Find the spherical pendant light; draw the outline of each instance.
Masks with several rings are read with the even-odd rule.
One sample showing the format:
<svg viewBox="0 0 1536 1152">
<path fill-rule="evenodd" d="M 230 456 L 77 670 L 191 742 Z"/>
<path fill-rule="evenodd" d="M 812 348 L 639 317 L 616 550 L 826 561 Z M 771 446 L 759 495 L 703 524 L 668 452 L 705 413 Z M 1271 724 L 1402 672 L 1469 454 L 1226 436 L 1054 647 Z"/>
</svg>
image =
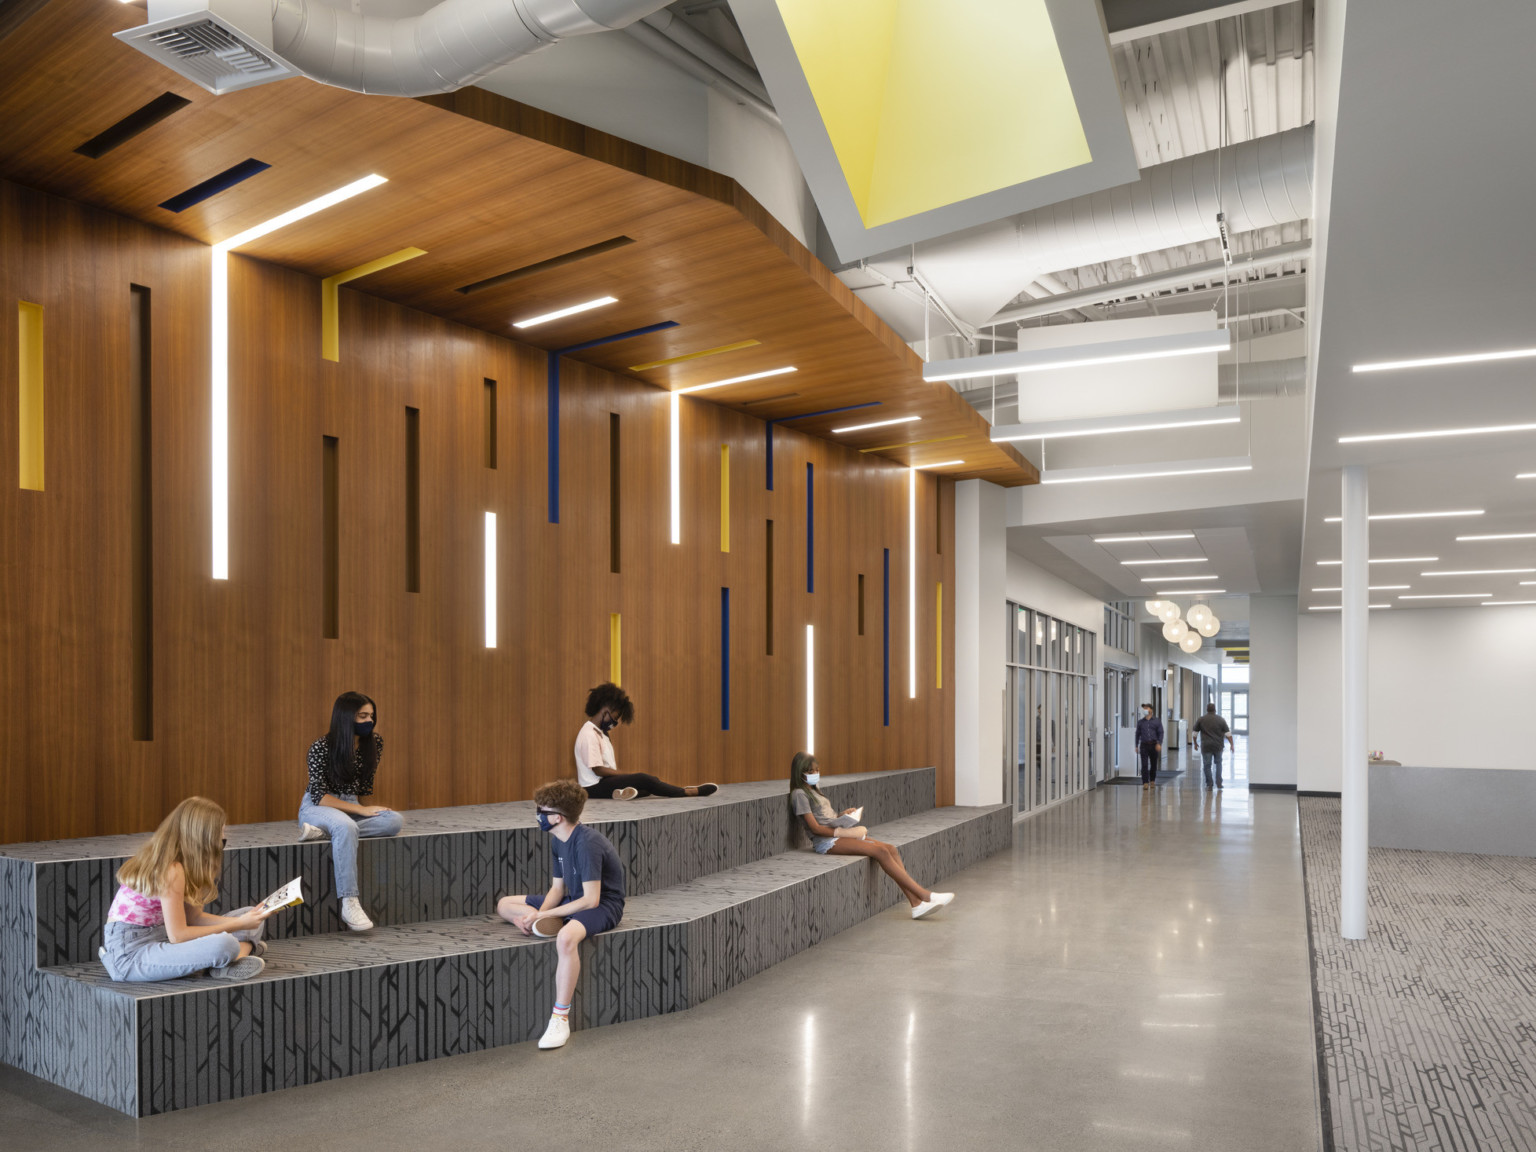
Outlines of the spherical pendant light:
<svg viewBox="0 0 1536 1152">
<path fill-rule="evenodd" d="M 1211 611 L 1208 605 L 1201 603 L 1196 603 L 1190 607 L 1185 615 L 1185 619 L 1193 627 L 1198 628 L 1204 619 L 1212 615 Z"/>
<path fill-rule="evenodd" d="M 1180 619 L 1181 613 L 1181 609 L 1177 603 L 1170 601 L 1162 601 L 1162 606 L 1157 614 L 1165 623 L 1176 621 Z"/>
<path fill-rule="evenodd" d="M 1188 627 L 1183 620 L 1176 619 L 1164 624 L 1162 631 L 1164 638 L 1171 643 L 1181 643 L 1183 638 L 1190 634 Z"/>
<path fill-rule="evenodd" d="M 1180 647 L 1185 653 L 1192 654 L 1200 650 L 1203 644 L 1201 635 L 1195 632 L 1187 632 L 1178 642 Z"/>
<path fill-rule="evenodd" d="M 1200 635 L 1208 638 L 1213 637 L 1219 632 L 1221 625 L 1221 621 L 1213 615 L 1210 615 L 1200 623 L 1195 626 Z"/>
<path fill-rule="evenodd" d="M 1165 602 L 1158 600 L 1149 600 L 1144 603 L 1145 610 L 1151 615 L 1156 617 L 1160 617 L 1161 611 Z"/>
</svg>

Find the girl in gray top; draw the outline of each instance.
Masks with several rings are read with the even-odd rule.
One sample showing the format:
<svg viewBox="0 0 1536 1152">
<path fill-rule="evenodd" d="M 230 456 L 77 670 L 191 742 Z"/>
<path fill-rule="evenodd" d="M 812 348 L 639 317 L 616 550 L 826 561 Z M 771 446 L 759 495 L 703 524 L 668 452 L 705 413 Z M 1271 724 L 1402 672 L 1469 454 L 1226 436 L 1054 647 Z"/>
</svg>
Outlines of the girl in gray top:
<svg viewBox="0 0 1536 1152">
<path fill-rule="evenodd" d="M 857 824 L 850 809 L 838 814 L 829 800 L 819 791 L 820 771 L 815 757 L 801 751 L 794 756 L 791 767 L 790 792 L 792 811 L 803 824 L 810 837 L 813 849 L 821 854 L 866 856 L 874 860 L 902 891 L 911 906 L 913 919 L 922 918 L 951 902 L 954 893 L 938 893 L 925 889 L 909 876 L 895 846 L 868 838 L 867 828 Z"/>
</svg>

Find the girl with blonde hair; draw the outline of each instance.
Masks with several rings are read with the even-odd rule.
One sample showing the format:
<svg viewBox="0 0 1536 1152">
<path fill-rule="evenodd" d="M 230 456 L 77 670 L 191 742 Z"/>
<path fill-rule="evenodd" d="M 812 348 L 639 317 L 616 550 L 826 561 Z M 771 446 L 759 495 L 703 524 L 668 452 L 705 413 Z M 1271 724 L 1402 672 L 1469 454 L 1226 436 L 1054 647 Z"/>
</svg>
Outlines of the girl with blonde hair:
<svg viewBox="0 0 1536 1152">
<path fill-rule="evenodd" d="M 263 971 L 265 946 L 260 939 L 266 914 L 245 908 L 223 917 L 202 910 L 217 897 L 225 837 L 226 813 L 216 802 L 195 796 L 181 802 L 163 821 L 149 841 L 117 871 L 119 887 L 110 909 L 100 958 L 110 978 L 120 981 L 162 981 L 203 972 L 216 978 L 242 981 Z"/>
</svg>

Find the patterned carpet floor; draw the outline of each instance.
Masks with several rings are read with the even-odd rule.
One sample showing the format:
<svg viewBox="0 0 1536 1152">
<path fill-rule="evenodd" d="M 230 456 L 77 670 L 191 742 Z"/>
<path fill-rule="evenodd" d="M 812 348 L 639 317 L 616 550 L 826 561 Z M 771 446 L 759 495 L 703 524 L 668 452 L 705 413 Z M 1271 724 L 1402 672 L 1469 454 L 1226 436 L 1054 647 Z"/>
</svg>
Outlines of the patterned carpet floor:
<svg viewBox="0 0 1536 1152">
<path fill-rule="evenodd" d="M 1303 796 L 1299 801 L 1319 1016 L 1319 1041 L 1335 1152 L 1536 1152 L 1536 859 L 1382 849 L 1370 850 L 1369 938 L 1348 942 L 1339 937 L 1339 800 Z"/>
</svg>

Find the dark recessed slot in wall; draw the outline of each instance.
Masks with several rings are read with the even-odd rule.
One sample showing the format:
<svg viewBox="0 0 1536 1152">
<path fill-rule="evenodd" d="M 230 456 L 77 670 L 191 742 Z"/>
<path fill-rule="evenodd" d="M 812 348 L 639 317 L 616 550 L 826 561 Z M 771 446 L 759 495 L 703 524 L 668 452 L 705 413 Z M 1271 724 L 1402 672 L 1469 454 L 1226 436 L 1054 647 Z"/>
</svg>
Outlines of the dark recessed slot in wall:
<svg viewBox="0 0 1536 1152">
<path fill-rule="evenodd" d="M 152 458 L 151 293 L 146 287 L 131 284 L 129 323 L 129 427 L 130 579 L 132 678 L 132 740 L 152 741 L 154 722 L 153 672 Z"/>
<path fill-rule="evenodd" d="M 806 468 L 806 593 L 814 593 L 814 466 L 808 462 Z"/>
<path fill-rule="evenodd" d="M 268 169 L 270 165 L 255 159 L 247 159 L 161 203 L 159 207 L 178 213 L 212 197 Z"/>
<path fill-rule="evenodd" d="M 610 572 L 616 574 L 621 571 L 621 531 L 620 478 L 621 474 L 620 417 L 618 413 L 610 413 L 609 464 L 609 526 Z"/>
<path fill-rule="evenodd" d="M 456 289 L 460 293 L 466 295 L 500 286 L 626 246 L 635 242 L 632 238 L 622 235 L 487 278 Z"/>
<path fill-rule="evenodd" d="M 322 535 L 323 539 L 322 555 L 323 571 L 322 610 L 323 637 L 331 639 L 339 638 L 339 442 L 337 437 L 325 436 L 323 440 L 322 493 L 323 515 Z"/>
<path fill-rule="evenodd" d="M 865 635 L 865 578 L 863 573 L 857 575 L 857 633 L 860 637 Z"/>
<path fill-rule="evenodd" d="M 766 521 L 765 598 L 766 655 L 773 656 L 774 650 L 774 521 L 770 519 Z"/>
<path fill-rule="evenodd" d="M 485 454 L 485 467 L 492 469 L 498 468 L 498 428 L 497 381 L 487 378 L 484 380 Z"/>
<path fill-rule="evenodd" d="M 413 407 L 406 407 L 405 516 L 406 588 L 409 593 L 419 593 L 421 588 L 420 447 L 420 411 Z"/>
<path fill-rule="evenodd" d="M 722 730 L 730 730 L 730 589 L 722 586 L 721 591 L 721 724 Z"/>
<path fill-rule="evenodd" d="M 101 157 L 188 105 L 190 101 L 176 94 L 167 92 L 124 117 L 76 149 L 75 153 L 94 159 Z"/>
<path fill-rule="evenodd" d="M 935 477 L 934 483 L 935 499 L 935 515 L 934 519 L 936 536 L 936 554 L 943 555 L 943 549 L 942 515 L 943 505 L 943 481 Z"/>
</svg>

